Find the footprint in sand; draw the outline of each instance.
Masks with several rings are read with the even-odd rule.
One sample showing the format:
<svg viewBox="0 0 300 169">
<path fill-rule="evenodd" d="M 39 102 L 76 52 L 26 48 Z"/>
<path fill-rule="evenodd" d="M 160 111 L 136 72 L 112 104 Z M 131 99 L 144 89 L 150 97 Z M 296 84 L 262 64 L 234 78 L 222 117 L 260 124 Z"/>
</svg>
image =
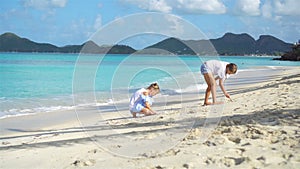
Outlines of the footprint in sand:
<svg viewBox="0 0 300 169">
<path fill-rule="evenodd" d="M 5 141 L 1 143 L 3 144 L 1 145 L 7 145 L 12 144 L 10 142 L 6 141 Z"/>
<path fill-rule="evenodd" d="M 146 139 L 152 139 L 157 137 L 157 134 L 152 133 L 147 135 L 143 138 Z"/>
<path fill-rule="evenodd" d="M 217 146 L 216 143 L 209 141 L 207 141 L 203 143 L 205 145 L 209 147 L 213 146 Z"/>
<path fill-rule="evenodd" d="M 283 154 L 282 156 L 285 160 L 289 161 L 293 156 L 294 158 L 294 155 L 289 153 L 287 154 Z"/>
<path fill-rule="evenodd" d="M 98 150 L 97 149 L 93 149 L 93 150 L 88 151 L 88 153 L 94 153 L 94 154 L 98 152 Z"/>
<path fill-rule="evenodd" d="M 236 108 L 232 111 L 236 111 L 242 108 L 238 107 Z"/>
<path fill-rule="evenodd" d="M 259 121 L 260 124 L 265 125 L 274 126 L 279 124 L 279 121 L 277 119 L 273 118 L 261 118 Z"/>
<path fill-rule="evenodd" d="M 266 160 L 267 159 L 263 156 L 259 157 L 255 160 L 261 161 L 260 162 L 263 164 L 265 164 Z"/>
<path fill-rule="evenodd" d="M 213 164 L 223 165 L 222 164 L 227 167 L 231 167 L 239 165 L 246 161 L 249 161 L 249 158 L 247 157 L 217 157 L 219 158 L 211 157 L 207 157 L 206 161 L 204 162 L 208 165 Z"/>
<path fill-rule="evenodd" d="M 178 154 L 178 153 L 182 151 L 179 149 L 174 150 L 176 149 L 170 149 L 172 150 L 169 150 L 165 153 L 168 155 L 174 156 Z"/>
<path fill-rule="evenodd" d="M 150 140 L 154 139 L 160 135 L 162 134 L 154 133 L 149 133 L 149 134 L 136 137 L 134 140 Z"/>
<path fill-rule="evenodd" d="M 236 157 L 238 158 L 234 157 L 225 157 L 221 160 L 225 166 L 229 167 L 239 165 L 245 161 L 249 160 L 248 158 L 244 157 Z"/>
<path fill-rule="evenodd" d="M 85 161 L 83 160 L 77 160 L 72 163 L 72 165 L 73 165 L 77 167 L 92 166 L 97 162 L 93 159 L 90 159 Z"/>
<path fill-rule="evenodd" d="M 242 140 L 238 137 L 229 137 L 228 140 L 237 144 L 239 144 L 241 141 Z"/>
<path fill-rule="evenodd" d="M 191 163 L 185 163 L 184 165 L 183 163 L 183 168 L 187 169 L 192 168 L 194 168 L 194 165 Z"/>
</svg>

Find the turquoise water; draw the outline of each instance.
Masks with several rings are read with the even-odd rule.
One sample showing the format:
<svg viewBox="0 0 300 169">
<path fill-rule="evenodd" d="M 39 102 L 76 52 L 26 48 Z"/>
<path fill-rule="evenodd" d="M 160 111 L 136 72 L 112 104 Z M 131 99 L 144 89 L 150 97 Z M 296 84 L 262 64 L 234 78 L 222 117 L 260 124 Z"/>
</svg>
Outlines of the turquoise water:
<svg viewBox="0 0 300 169">
<path fill-rule="evenodd" d="M 202 61 L 211 59 L 220 59 L 217 57 L 177 56 L 115 55 L 89 55 L 67 54 L 51 54 L 29 53 L 0 53 L 0 118 L 5 116 L 66 109 L 73 108 L 73 95 L 80 95 L 82 100 L 86 100 L 84 103 L 91 101 L 84 96 L 88 93 L 95 93 L 95 99 L 99 102 L 105 102 L 111 99 L 122 99 L 123 95 L 116 96 L 116 93 L 122 93 L 128 95 L 134 90 L 141 87 L 145 87 L 152 82 L 159 82 L 163 89 L 162 93 L 179 88 L 184 84 L 179 80 L 181 76 L 186 76 L 193 72 L 198 72 Z M 300 62 L 278 61 L 273 61 L 271 57 L 249 57 L 228 56 L 220 58 L 222 60 L 236 63 L 240 69 L 248 69 L 259 66 L 300 66 Z M 114 97 L 110 92 L 115 91 Z M 200 78 L 198 82 L 203 83 Z"/>
</svg>

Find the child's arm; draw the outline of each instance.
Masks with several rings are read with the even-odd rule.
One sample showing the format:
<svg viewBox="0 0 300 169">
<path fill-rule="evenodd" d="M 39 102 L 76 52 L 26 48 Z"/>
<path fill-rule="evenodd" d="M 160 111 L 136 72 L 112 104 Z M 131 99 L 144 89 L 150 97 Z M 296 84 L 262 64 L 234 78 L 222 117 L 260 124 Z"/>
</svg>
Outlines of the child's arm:
<svg viewBox="0 0 300 169">
<path fill-rule="evenodd" d="M 148 101 L 145 101 L 145 106 L 146 108 L 151 109 L 150 105 Z"/>
<path fill-rule="evenodd" d="M 151 110 L 151 113 L 155 114 L 155 111 L 152 110 L 151 107 L 150 103 L 146 100 L 149 99 L 148 96 L 148 92 L 144 92 L 143 94 L 145 97 L 144 98 L 144 102 L 145 108 L 147 108 L 150 112 Z"/>
<path fill-rule="evenodd" d="M 220 78 L 219 80 L 219 84 L 221 89 L 226 97 L 229 98 L 230 98 L 230 96 L 225 89 L 224 85 L 222 84 L 224 83 L 223 79 Z"/>
<path fill-rule="evenodd" d="M 155 114 L 157 113 L 153 110 L 152 110 L 150 105 L 148 101 L 145 101 L 145 108 L 146 108 L 152 113 L 150 114 Z"/>
</svg>

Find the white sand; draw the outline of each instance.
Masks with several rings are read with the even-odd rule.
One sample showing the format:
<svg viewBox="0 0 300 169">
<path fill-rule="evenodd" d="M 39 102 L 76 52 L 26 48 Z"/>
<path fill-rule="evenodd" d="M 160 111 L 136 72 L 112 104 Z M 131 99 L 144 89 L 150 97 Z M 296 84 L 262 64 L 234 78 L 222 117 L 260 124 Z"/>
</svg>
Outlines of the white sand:
<svg viewBox="0 0 300 169">
<path fill-rule="evenodd" d="M 169 96 L 167 101 L 156 103 L 155 109 L 160 113 L 157 115 L 135 119 L 131 118 L 127 110 L 123 108 L 129 103 L 116 103 L 118 110 L 109 111 L 110 106 L 83 107 L 77 110 L 77 115 L 73 110 L 61 112 L 42 113 L 35 115 L 6 118 L 0 120 L 0 129 L 1 133 L 0 144 L 0 168 L 150 168 L 266 168 L 299 168 L 300 164 L 300 97 L 300 76 L 298 68 L 281 68 L 270 71 L 250 72 L 242 72 L 228 81 L 228 87 L 234 102 L 227 101 L 224 105 L 202 107 L 203 96 L 193 93 L 188 93 L 181 97 Z"/>
</svg>

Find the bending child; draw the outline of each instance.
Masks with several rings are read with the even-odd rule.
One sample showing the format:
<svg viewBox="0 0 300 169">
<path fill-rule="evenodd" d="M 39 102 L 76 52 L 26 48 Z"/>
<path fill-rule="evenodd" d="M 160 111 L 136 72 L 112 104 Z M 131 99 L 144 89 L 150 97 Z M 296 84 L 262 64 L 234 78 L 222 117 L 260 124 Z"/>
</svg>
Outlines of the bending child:
<svg viewBox="0 0 300 169">
<path fill-rule="evenodd" d="M 142 88 L 135 92 L 131 97 L 130 102 L 129 109 L 135 119 L 137 117 L 137 113 L 140 113 L 146 115 L 146 116 L 156 114 L 151 108 L 152 102 L 152 97 L 159 93 L 160 91 L 159 87 L 157 83 L 153 83 L 146 89 Z"/>
<path fill-rule="evenodd" d="M 219 84 L 221 89 L 226 97 L 230 99 L 230 96 L 226 91 L 223 84 L 226 78 L 227 79 L 228 78 L 230 74 L 235 74 L 237 71 L 237 65 L 233 63 L 223 62 L 225 61 L 211 60 L 204 62 L 201 66 L 201 74 L 203 75 L 206 82 L 208 86 L 206 90 L 204 102 L 204 105 L 217 104 L 221 104 L 216 101 L 216 80 L 219 80 Z M 212 98 L 213 102 L 212 103 L 208 101 L 208 99 L 210 95 L 210 93 L 212 94 Z"/>
</svg>

